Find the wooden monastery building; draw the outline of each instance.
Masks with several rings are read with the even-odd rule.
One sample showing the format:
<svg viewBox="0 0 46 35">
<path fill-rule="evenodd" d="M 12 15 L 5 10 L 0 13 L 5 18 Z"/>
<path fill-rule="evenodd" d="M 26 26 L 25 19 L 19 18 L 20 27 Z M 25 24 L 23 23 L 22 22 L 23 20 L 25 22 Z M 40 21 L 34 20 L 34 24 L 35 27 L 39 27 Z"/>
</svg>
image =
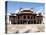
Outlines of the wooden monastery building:
<svg viewBox="0 0 46 35">
<path fill-rule="evenodd" d="M 41 13 L 37 13 L 39 14 L 33 12 L 33 11 L 30 7 L 29 9 L 25 8 L 20 8 L 18 13 L 12 13 L 9 17 L 10 22 L 11 20 L 11 24 L 41 24 L 43 19 L 43 15 L 42 17 Z"/>
</svg>

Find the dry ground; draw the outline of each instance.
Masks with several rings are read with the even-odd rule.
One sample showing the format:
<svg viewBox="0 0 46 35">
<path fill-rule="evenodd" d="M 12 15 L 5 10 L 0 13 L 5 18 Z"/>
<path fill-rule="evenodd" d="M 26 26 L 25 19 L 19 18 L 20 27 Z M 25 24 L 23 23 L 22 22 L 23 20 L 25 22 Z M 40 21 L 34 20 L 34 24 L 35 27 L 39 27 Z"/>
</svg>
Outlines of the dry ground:
<svg viewBox="0 0 46 35">
<path fill-rule="evenodd" d="M 19 25 L 13 24 L 8 24 L 7 27 L 7 32 L 10 33 L 15 33 L 17 31 L 21 32 L 20 33 L 24 32 L 28 30 L 30 30 L 30 32 L 44 32 L 45 28 L 44 26 L 46 25 L 42 24 L 17 24 Z"/>
</svg>

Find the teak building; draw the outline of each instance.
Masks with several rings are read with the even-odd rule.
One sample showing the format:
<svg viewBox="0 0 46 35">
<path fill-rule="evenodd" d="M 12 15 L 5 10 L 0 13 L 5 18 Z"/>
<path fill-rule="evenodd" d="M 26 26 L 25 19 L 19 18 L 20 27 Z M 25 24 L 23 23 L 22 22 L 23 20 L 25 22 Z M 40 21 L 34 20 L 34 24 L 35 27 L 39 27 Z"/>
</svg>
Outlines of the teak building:
<svg viewBox="0 0 46 35">
<path fill-rule="evenodd" d="M 43 19 L 43 15 L 42 17 L 41 13 L 37 14 L 32 11 L 34 10 L 28 9 L 24 9 L 20 8 L 18 13 L 16 14 L 14 13 L 9 16 L 11 23 L 12 24 L 41 24 Z M 16 16 L 15 17 L 15 15 L 16 15 Z"/>
</svg>

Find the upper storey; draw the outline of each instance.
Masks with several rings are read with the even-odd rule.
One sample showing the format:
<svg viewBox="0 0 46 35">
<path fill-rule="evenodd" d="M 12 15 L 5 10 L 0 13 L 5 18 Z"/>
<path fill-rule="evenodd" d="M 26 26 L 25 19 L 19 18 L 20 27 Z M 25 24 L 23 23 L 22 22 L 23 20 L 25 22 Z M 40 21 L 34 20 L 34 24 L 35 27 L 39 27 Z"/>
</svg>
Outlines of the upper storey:
<svg viewBox="0 0 46 35">
<path fill-rule="evenodd" d="M 19 13 L 33 13 L 33 10 L 30 8 L 20 8 L 19 11 Z"/>
<path fill-rule="evenodd" d="M 41 13 L 38 13 L 38 14 L 32 9 L 34 8 L 20 8 L 19 10 L 18 8 L 16 12 L 18 13 L 11 13 L 13 17 L 15 14 L 15 16 L 20 15 L 33 15 L 38 16 L 42 16 Z"/>
</svg>

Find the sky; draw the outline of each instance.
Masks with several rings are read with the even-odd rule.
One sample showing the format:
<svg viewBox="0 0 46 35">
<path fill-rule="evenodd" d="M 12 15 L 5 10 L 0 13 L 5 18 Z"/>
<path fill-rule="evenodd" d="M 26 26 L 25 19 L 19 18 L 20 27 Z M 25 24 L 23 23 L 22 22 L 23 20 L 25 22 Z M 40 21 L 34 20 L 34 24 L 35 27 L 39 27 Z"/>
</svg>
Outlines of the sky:
<svg viewBox="0 0 46 35">
<path fill-rule="evenodd" d="M 16 9 L 23 8 L 33 8 L 33 10 L 38 11 L 42 11 L 45 5 L 43 4 L 45 3 L 37 3 L 29 2 L 25 2 L 13 1 L 8 1 L 7 4 L 7 13 L 15 12 Z"/>
</svg>

